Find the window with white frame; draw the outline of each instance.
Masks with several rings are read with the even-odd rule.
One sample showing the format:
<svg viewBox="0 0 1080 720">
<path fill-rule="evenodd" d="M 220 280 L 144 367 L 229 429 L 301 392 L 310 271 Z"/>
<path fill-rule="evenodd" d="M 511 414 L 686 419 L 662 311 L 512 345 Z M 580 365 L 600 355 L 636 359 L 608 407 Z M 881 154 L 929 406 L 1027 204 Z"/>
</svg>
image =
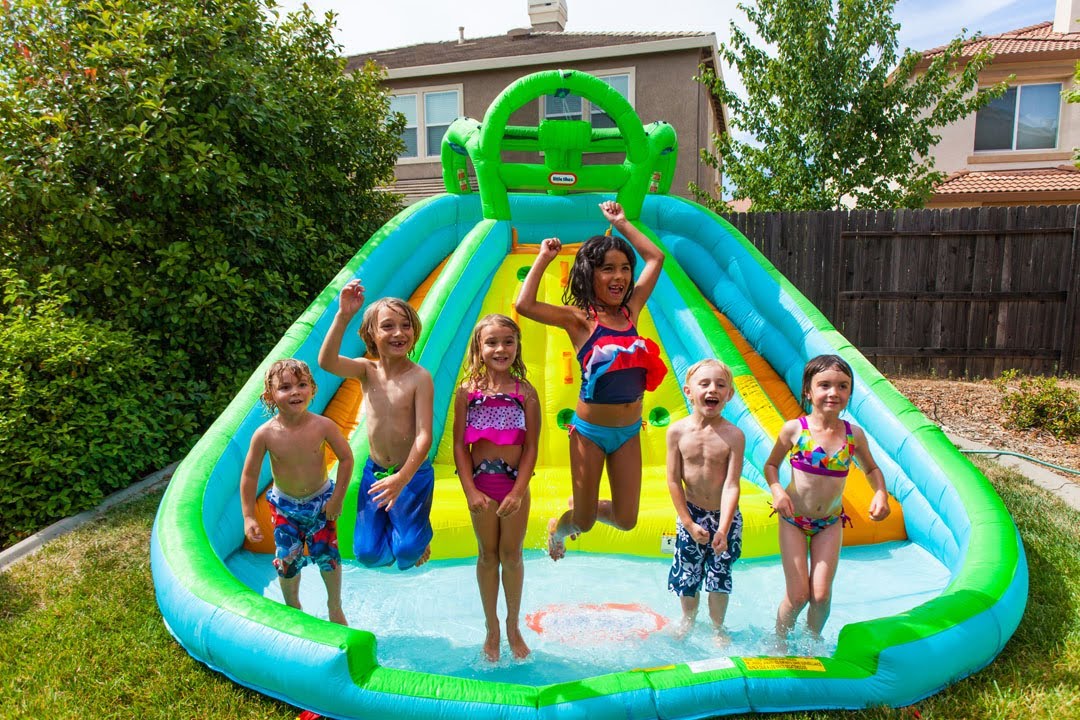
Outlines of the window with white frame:
<svg viewBox="0 0 1080 720">
<path fill-rule="evenodd" d="M 615 123 L 604 111 L 587 100 L 572 93 L 560 93 L 562 94 L 544 96 L 541 110 L 543 119 L 556 120 L 577 120 L 588 119 L 592 126 L 598 128 L 608 128 L 615 127 Z M 632 86 L 632 75 L 630 70 L 606 73 L 594 73 L 597 77 L 610 85 L 633 105 Z"/>
<path fill-rule="evenodd" d="M 430 159 L 439 157 L 441 149 L 441 141 L 451 123 L 462 114 L 460 86 L 449 88 L 434 88 L 395 93 L 390 99 L 390 110 L 405 115 L 406 126 L 401 135 L 406 147 L 399 157 L 400 160 L 415 159 Z"/>
<path fill-rule="evenodd" d="M 1057 148 L 1062 87 L 1061 83 L 1041 83 L 1012 86 L 1000 97 L 977 110 L 974 151 L 997 151 L 1043 149 Z"/>
</svg>

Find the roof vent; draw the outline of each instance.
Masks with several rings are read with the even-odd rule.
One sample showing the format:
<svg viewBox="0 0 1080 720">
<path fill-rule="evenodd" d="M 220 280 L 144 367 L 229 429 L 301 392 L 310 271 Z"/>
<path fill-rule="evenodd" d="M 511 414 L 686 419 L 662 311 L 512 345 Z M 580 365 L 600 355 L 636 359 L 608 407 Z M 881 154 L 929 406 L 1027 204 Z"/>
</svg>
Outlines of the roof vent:
<svg viewBox="0 0 1080 720">
<path fill-rule="evenodd" d="M 528 10 L 532 31 L 564 32 L 567 20 L 567 7 L 566 0 L 528 0 Z"/>
<path fill-rule="evenodd" d="M 526 28 L 515 28 L 510 30 L 507 34 L 510 38 L 515 39 L 526 37 L 528 37 L 531 33 L 530 29 Z"/>
<path fill-rule="evenodd" d="M 458 29 L 459 30 L 459 34 L 458 45 L 465 44 L 465 27 L 460 25 Z"/>
</svg>

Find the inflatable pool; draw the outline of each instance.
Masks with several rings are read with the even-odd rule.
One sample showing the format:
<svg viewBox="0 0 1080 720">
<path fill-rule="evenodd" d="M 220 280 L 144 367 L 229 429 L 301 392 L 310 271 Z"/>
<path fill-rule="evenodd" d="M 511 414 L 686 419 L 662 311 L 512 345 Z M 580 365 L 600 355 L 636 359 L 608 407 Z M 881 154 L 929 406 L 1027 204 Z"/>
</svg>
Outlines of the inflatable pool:
<svg viewBox="0 0 1080 720">
<path fill-rule="evenodd" d="M 332 718 L 696 718 L 735 713 L 910 704 L 982 668 L 998 654 L 1019 623 L 1027 599 L 1027 566 L 1015 524 L 985 478 L 909 403 L 728 223 L 697 204 L 669 195 L 677 139 L 674 129 L 660 122 L 644 126 L 628 103 L 603 81 L 576 71 L 545 71 L 521 79 L 502 92 L 481 121 L 457 119 L 444 138 L 442 156 L 447 192 L 408 207 L 374 235 L 296 322 L 175 472 L 155 520 L 151 544 L 152 569 L 159 607 L 170 631 L 192 656 L 247 687 Z M 266 419 L 258 400 L 265 366 L 279 357 L 298 357 L 313 366 L 345 282 L 361 276 L 369 301 L 385 295 L 407 298 L 419 309 L 424 329 L 414 357 L 432 373 L 435 385 L 434 560 L 475 556 L 475 540 L 454 468 L 448 428 L 470 328 L 486 312 L 513 314 L 512 300 L 543 237 L 581 238 L 606 231 L 595 205 L 614 195 L 637 225 L 669 254 L 663 274 L 640 320 L 641 333 L 658 339 L 671 372 L 659 390 L 646 396 L 641 514 L 637 528 L 626 534 L 601 526 L 568 545 L 569 553 L 608 553 L 662 559 L 675 519 L 664 481 L 664 433 L 668 422 L 688 412 L 680 389 L 686 369 L 700 357 L 719 357 L 733 368 L 737 393 L 724 412 L 747 436 L 741 507 L 744 517 L 744 558 L 776 554 L 775 518 L 770 519 L 761 468 L 782 422 L 800 412 L 794 396 L 806 358 L 826 352 L 845 356 L 857 373 L 848 415 L 865 429 L 894 499 L 894 516 L 880 524 L 856 514 L 844 545 L 908 541 L 933 556 L 949 573 L 941 593 L 899 614 L 845 624 L 829 657 L 717 656 L 646 669 L 637 668 L 543 685 L 486 681 L 381 665 L 377 637 L 360 616 L 349 629 L 284 606 L 239 580 L 226 562 L 234 553 L 266 550 L 244 546 L 238 480 L 252 431 Z M 539 546 L 547 518 L 561 511 L 570 492 L 564 422 L 577 390 L 571 348 L 563 333 L 526 321 L 522 323 L 524 358 L 545 407 L 527 547 Z M 595 130 L 582 121 L 543 122 L 537 127 L 509 126 L 510 114 L 543 95 L 582 95 L 611 116 L 616 128 Z M 358 458 L 367 453 L 357 385 L 316 370 L 319 391 L 311 408 L 340 422 Z M 557 303 L 573 246 L 547 272 L 540 297 Z M 343 554 L 352 546 L 356 483 L 352 483 L 339 529 Z M 866 481 L 852 476 L 844 502 L 848 509 L 868 506 Z M 588 153 L 619 154 L 614 165 L 582 162 Z M 342 353 L 360 355 L 360 340 L 351 326 Z M 661 622 L 642 610 L 632 623 L 656 631 Z M 532 609 L 538 628 L 552 628 L 550 610 Z M 761 612 L 772 618 L 778 597 L 761 600 Z M 260 493 L 270 482 L 268 466 L 260 479 Z"/>
</svg>

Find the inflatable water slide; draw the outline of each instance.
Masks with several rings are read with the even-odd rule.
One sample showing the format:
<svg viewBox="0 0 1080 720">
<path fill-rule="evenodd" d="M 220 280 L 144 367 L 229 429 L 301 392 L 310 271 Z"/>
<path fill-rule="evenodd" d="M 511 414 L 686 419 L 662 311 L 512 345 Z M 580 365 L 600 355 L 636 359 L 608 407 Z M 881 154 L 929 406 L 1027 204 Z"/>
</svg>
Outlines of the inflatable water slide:
<svg viewBox="0 0 1080 720">
<path fill-rule="evenodd" d="M 910 704 L 989 664 L 1019 624 L 1027 598 L 1027 565 L 1015 524 L 985 478 L 731 225 L 695 203 L 668 194 L 678 145 L 675 130 L 664 122 L 643 125 L 630 105 L 606 83 L 578 71 L 547 71 L 524 77 L 503 91 L 482 120 L 455 120 L 442 144 L 445 192 L 403 210 L 369 240 L 300 317 L 179 467 L 161 504 L 152 535 L 152 568 L 159 606 L 170 632 L 192 656 L 248 687 L 332 718 L 698 718 L 737 713 Z M 239 497 L 240 472 L 252 433 L 266 418 L 258 400 L 266 365 L 281 357 L 299 357 L 314 368 L 319 389 L 311 409 L 338 420 L 359 459 L 367 455 L 360 386 L 317 370 L 316 354 L 336 312 L 339 289 L 356 276 L 363 280 L 368 301 L 385 296 L 405 297 L 418 309 L 424 327 L 413 357 L 432 373 L 435 385 L 433 567 L 441 560 L 476 556 L 476 544 L 451 455 L 452 399 L 460 378 L 470 332 L 479 316 L 496 311 L 516 318 L 512 302 L 543 238 L 582 239 L 608 230 L 596 205 L 613 197 L 667 255 L 662 276 L 638 323 L 642 335 L 657 339 L 670 372 L 659 388 L 645 397 L 642 503 L 638 527 L 623 533 L 600 525 L 568 544 L 568 553 L 608 553 L 662 559 L 676 527 L 664 476 L 665 427 L 689 411 L 681 389 L 687 367 L 705 357 L 718 357 L 732 368 L 737 392 L 723 412 L 747 438 L 740 507 L 744 517 L 744 558 L 777 555 L 776 518 L 771 516 L 762 467 L 783 421 L 803 413 L 796 399 L 806 359 L 825 352 L 844 356 L 857 373 L 847 415 L 865 430 L 886 479 L 894 513 L 883 523 L 868 520 L 869 486 L 857 471 L 849 478 L 844 503 L 854 522 L 844 533 L 845 546 L 902 541 L 917 544 L 948 569 L 948 584 L 937 596 L 901 614 L 846 624 L 828 657 L 722 657 L 535 686 L 396 669 L 380 665 L 377 627 L 345 628 L 284 606 L 239 581 L 225 561 L 236 552 L 272 552 L 273 546 L 245 547 Z M 525 320 L 521 322 L 524 359 L 543 404 L 543 424 L 526 547 L 541 547 L 546 521 L 564 510 L 570 490 L 565 428 L 578 391 L 577 364 L 566 333 Z M 542 122 L 535 128 L 508 125 L 511 113 L 546 94 L 582 96 L 609 114 L 617 127 L 599 130 L 577 121 Z M 568 243 L 544 277 L 539 299 L 559 305 L 576 246 Z M 352 483 L 338 531 L 344 556 L 351 552 L 358 480 Z M 342 354 L 364 353 L 354 327 L 349 327 Z M 585 162 L 594 153 L 621 159 L 609 164 Z M 260 492 L 271 482 L 267 466 L 260 480 Z M 524 155 L 540 161 L 510 162 Z"/>
</svg>

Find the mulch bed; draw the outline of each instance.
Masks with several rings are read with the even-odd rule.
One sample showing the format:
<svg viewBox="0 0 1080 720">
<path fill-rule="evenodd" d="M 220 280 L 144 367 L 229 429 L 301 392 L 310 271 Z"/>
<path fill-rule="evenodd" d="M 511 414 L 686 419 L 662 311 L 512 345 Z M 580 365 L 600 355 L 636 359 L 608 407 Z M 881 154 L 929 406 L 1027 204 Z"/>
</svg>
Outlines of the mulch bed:
<svg viewBox="0 0 1080 720">
<path fill-rule="evenodd" d="M 1000 406 L 1003 393 L 989 380 L 966 381 L 931 377 L 889 377 L 890 382 L 931 420 L 945 431 L 994 448 L 1025 454 L 1040 460 L 1080 471 L 1080 441 L 1065 442 L 1042 430 L 1020 430 L 1004 426 L 1006 418 Z M 1048 468 L 1047 469 L 1080 484 L 1080 475 L 1065 473 Z M 1080 380 L 1058 380 L 1061 383 L 1080 391 Z"/>
</svg>

